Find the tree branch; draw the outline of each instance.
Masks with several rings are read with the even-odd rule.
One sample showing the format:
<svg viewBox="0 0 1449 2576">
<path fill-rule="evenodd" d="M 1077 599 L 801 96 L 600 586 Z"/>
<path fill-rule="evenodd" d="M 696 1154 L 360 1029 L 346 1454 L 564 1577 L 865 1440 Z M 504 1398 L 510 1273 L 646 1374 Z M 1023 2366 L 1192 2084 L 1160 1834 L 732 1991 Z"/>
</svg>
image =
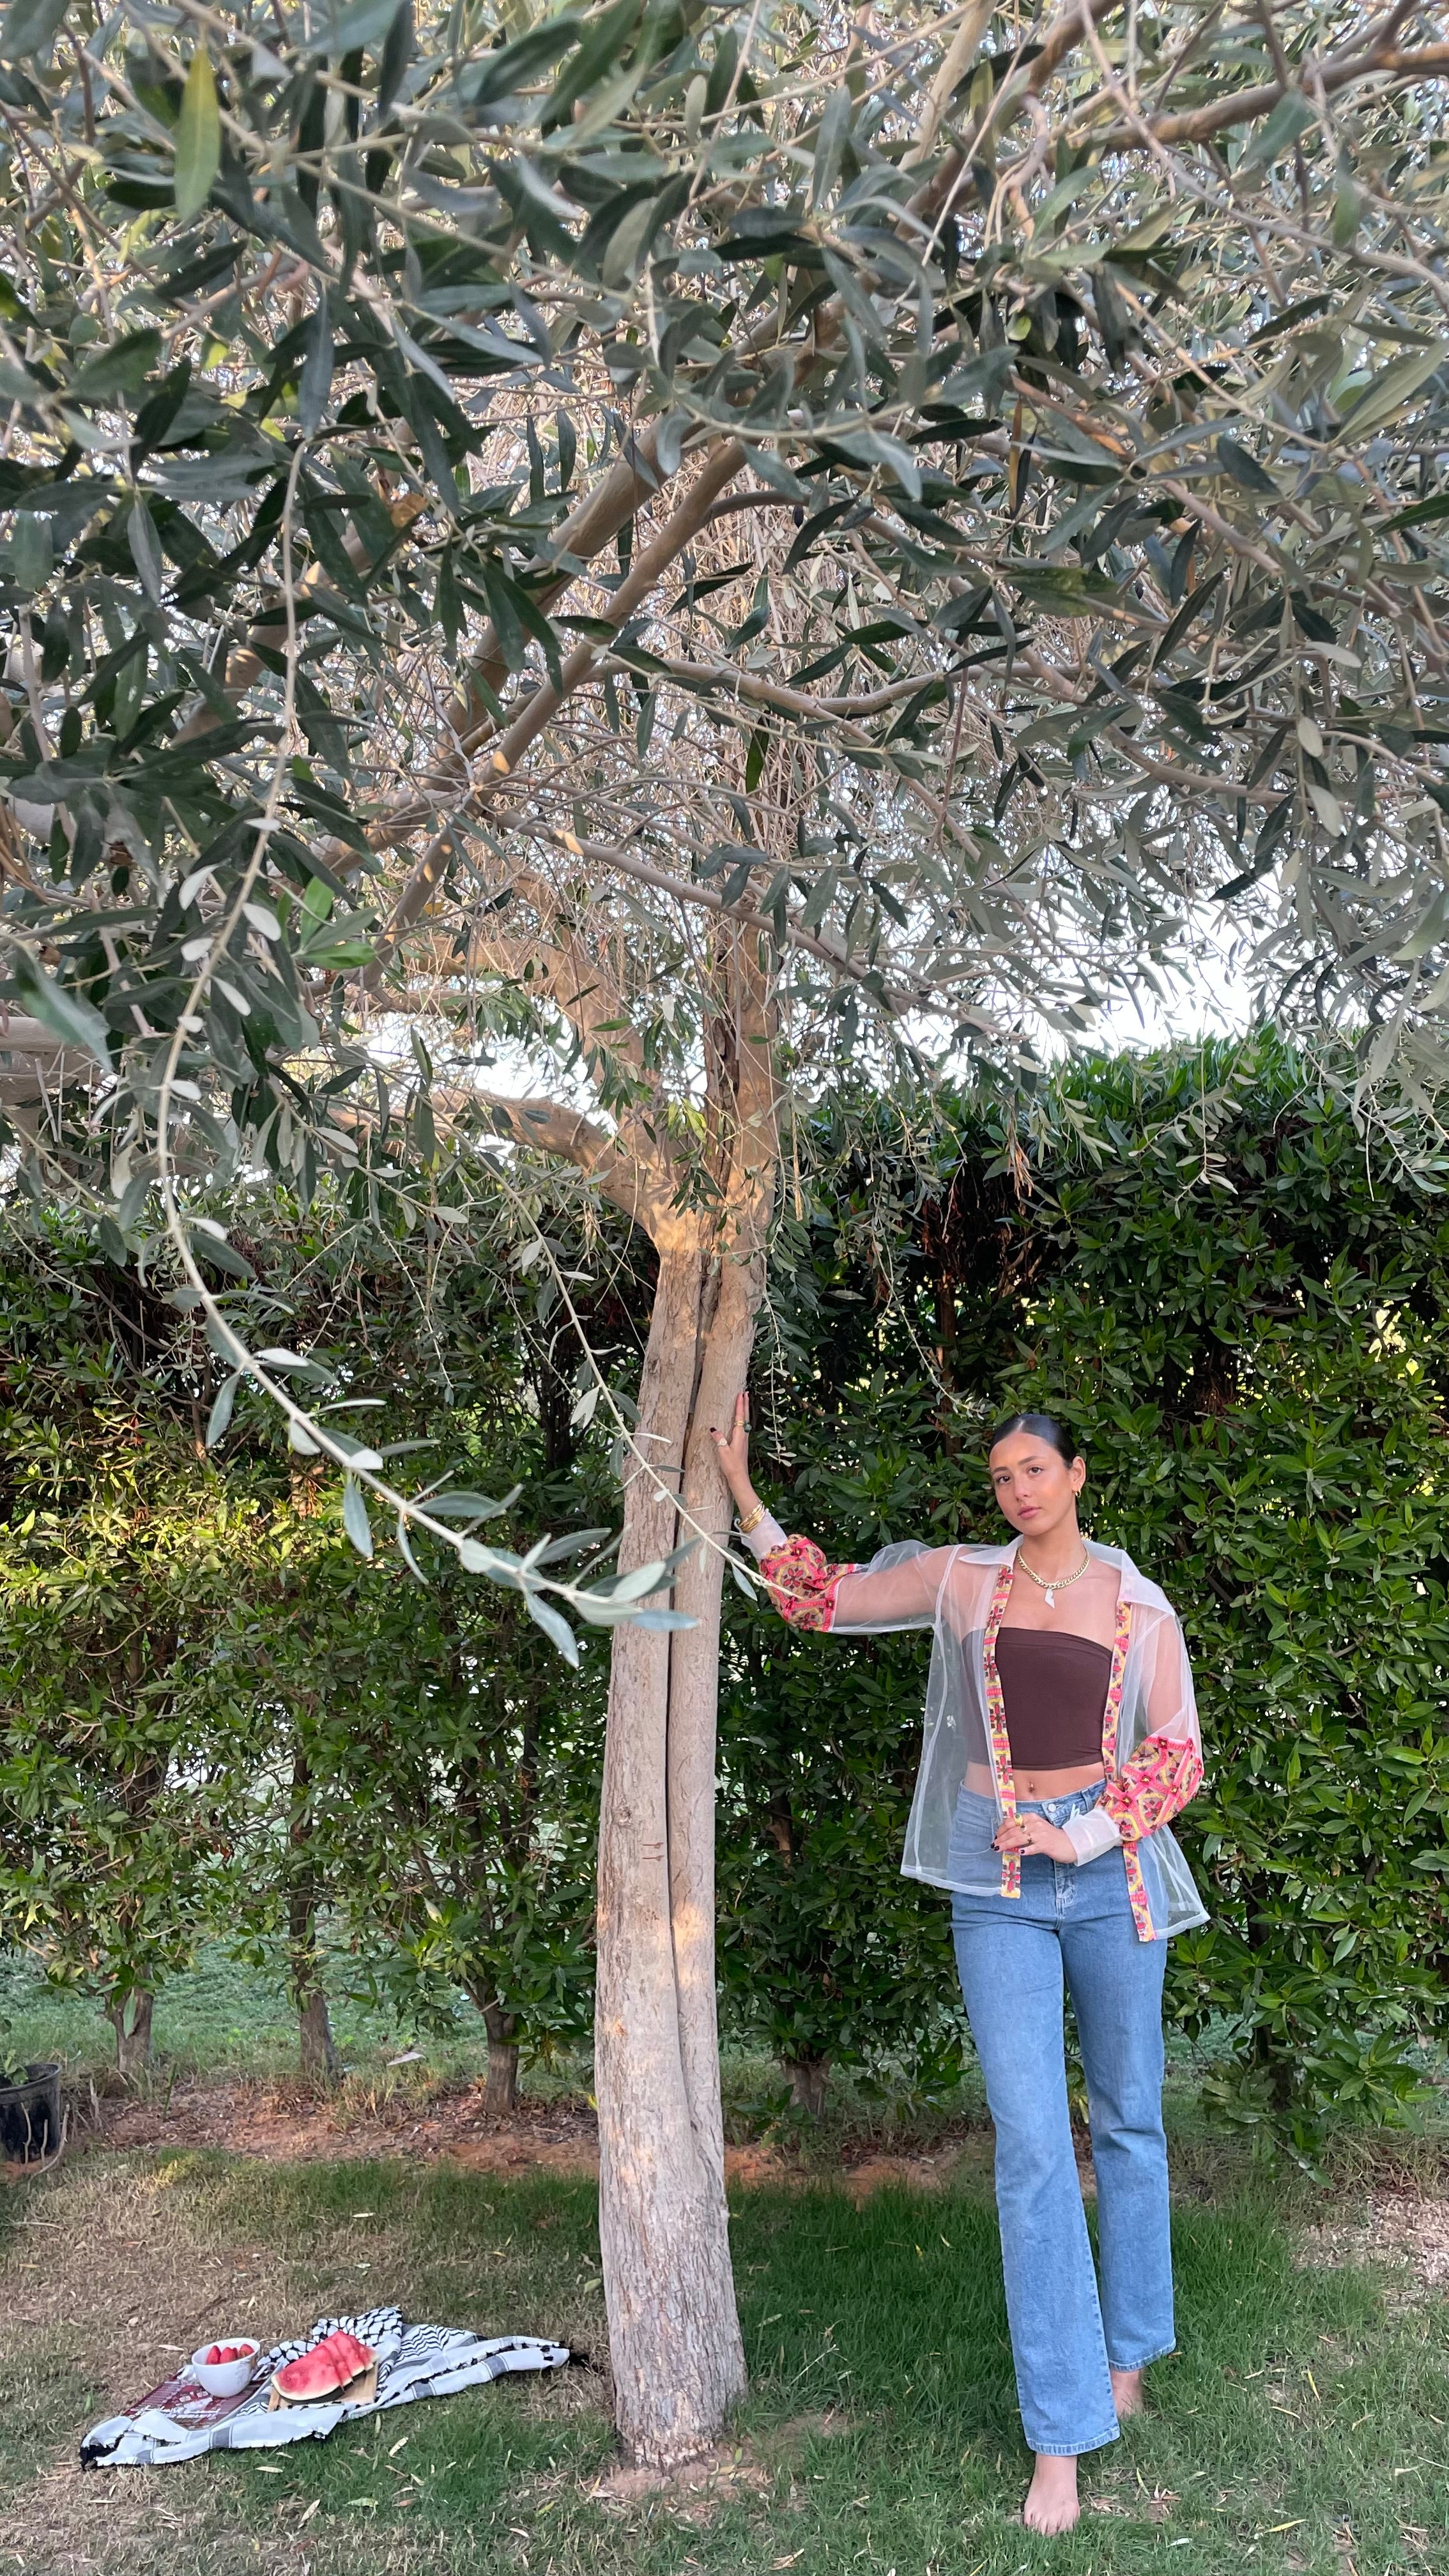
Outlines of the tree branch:
<svg viewBox="0 0 1449 2576">
<path fill-rule="evenodd" d="M 978 51 L 983 33 L 994 12 L 996 0 L 971 0 L 931 83 L 916 137 L 901 161 L 901 168 L 913 168 L 930 156 L 946 106 Z"/>
<path fill-rule="evenodd" d="M 623 1150 L 612 1136 L 584 1114 L 552 1100 L 534 1097 L 515 1099 L 482 1090 L 449 1086 L 443 1097 L 450 1111 L 483 1110 L 494 1120 L 498 1131 L 538 1150 L 558 1155 L 592 1180 L 623 1213 L 648 1231 L 670 1202 L 669 1176 L 661 1164 Z"/>
<path fill-rule="evenodd" d="M 669 676 L 688 686 L 703 685 L 787 712 L 835 718 L 851 718 L 880 713 L 914 694 L 938 677 L 945 683 L 950 671 L 917 673 L 883 685 L 878 690 L 856 696 L 811 695 L 728 664 L 700 665 L 679 657 L 661 656 L 658 661 Z M 602 671 L 628 672 L 632 667 L 624 660 L 611 660 L 600 665 Z"/>
<path fill-rule="evenodd" d="M 1143 118 L 1141 125 L 1123 122 L 1092 134 L 1093 146 L 1104 152 L 1122 150 L 1146 140 L 1156 144 L 1199 142 L 1228 127 L 1253 122 L 1267 115 L 1286 91 L 1277 80 L 1174 115 Z M 1310 63 L 1299 65 L 1299 86 L 1331 96 L 1360 81 L 1385 73 L 1395 82 L 1408 81 L 1449 70 L 1449 43 L 1402 53 L 1389 41 L 1352 57 L 1331 58 L 1321 65 Z"/>
<path fill-rule="evenodd" d="M 641 1041 L 633 1027 L 622 989 L 606 964 L 601 942 L 587 948 L 576 925 L 559 920 L 564 908 L 562 897 L 542 876 L 510 869 L 506 884 L 516 900 L 532 906 L 540 922 L 537 935 L 513 936 L 496 914 L 485 928 L 475 924 L 469 932 L 468 962 L 522 981 L 528 964 L 535 966 L 534 989 L 541 985 L 573 1025 L 583 1045 L 626 1060 L 635 1079 L 652 1094 L 658 1086 L 645 1063 Z"/>
<path fill-rule="evenodd" d="M 937 222 L 949 210 L 972 156 L 980 154 L 991 136 L 1027 98 L 1036 97 L 1063 60 L 1085 40 L 1084 18 L 1093 25 L 1119 5 L 1121 0 L 1087 0 L 1085 8 L 1070 1 L 1048 29 L 1041 46 L 1029 64 L 1010 74 L 996 91 L 980 123 L 963 146 L 949 152 L 938 171 L 909 199 L 907 212 L 927 223 Z"/>
<path fill-rule="evenodd" d="M 591 561 L 661 486 L 656 460 L 657 419 L 631 438 L 629 455 L 621 457 L 596 487 L 576 504 L 550 541 L 554 555 L 567 554 L 584 563 Z M 481 680 L 496 693 L 507 675 L 491 620 L 484 627 L 469 670 L 466 692 L 456 699 L 450 712 L 453 729 L 466 749 L 470 734 L 487 712 L 476 685 Z M 553 584 L 533 595 L 544 613 L 578 576 L 566 569 Z"/>
<path fill-rule="evenodd" d="M 722 666 L 717 675 L 737 695 L 785 713 L 815 718 L 825 717 L 838 725 L 845 740 L 853 739 L 858 749 L 889 761 L 894 774 L 900 779 L 903 792 L 919 800 L 942 831 L 949 831 L 974 859 L 979 854 L 968 830 L 950 817 L 942 801 L 921 782 L 890 758 L 890 753 L 850 721 L 841 707 L 831 707 L 806 693 Z M 700 666 L 659 656 L 662 667 L 670 676 L 686 679 Z M 928 685 L 933 676 L 948 677 L 948 673 L 918 675 L 911 683 L 912 692 Z"/>
<path fill-rule="evenodd" d="M 0 1104 L 7 1108 L 41 1105 L 52 1087 L 63 1088 L 88 1076 L 99 1077 L 100 1067 L 87 1051 L 67 1046 L 50 1027 L 37 1019 L 10 1014 L 0 1003 Z"/>
<path fill-rule="evenodd" d="M 551 836 L 578 855 L 672 896 L 680 901 L 776 936 L 774 917 L 740 905 L 725 907 L 720 891 L 710 883 L 689 881 L 620 847 L 554 831 Z M 861 983 L 879 975 L 879 970 L 851 958 L 839 944 L 802 928 L 786 915 L 786 945 L 812 954 L 835 971 Z M 926 1006 L 940 999 L 932 986 L 921 979 L 909 979 L 887 995 L 895 1011 Z M 678 845 L 694 856 L 704 857 L 690 842 Z M 525 827 L 541 832 L 549 831 L 547 826 Z"/>
<path fill-rule="evenodd" d="M 712 502 L 745 463 L 745 449 L 730 439 L 711 451 L 688 495 L 634 563 L 610 601 L 606 620 L 617 631 L 648 598 L 653 587 L 706 521 Z M 495 776 L 474 786 L 457 817 L 480 811 L 567 697 L 590 675 L 599 656 L 599 645 L 585 641 L 562 666 L 560 688 L 545 680 L 500 737 L 492 756 Z M 365 984 L 375 988 L 404 933 L 425 909 L 446 868 L 451 845 L 450 827 L 435 836 L 406 881 L 375 963 L 366 970 Z M 426 806 L 413 817 L 413 828 L 431 817 Z M 394 817 L 389 831 L 403 828 L 403 817 Z"/>
</svg>

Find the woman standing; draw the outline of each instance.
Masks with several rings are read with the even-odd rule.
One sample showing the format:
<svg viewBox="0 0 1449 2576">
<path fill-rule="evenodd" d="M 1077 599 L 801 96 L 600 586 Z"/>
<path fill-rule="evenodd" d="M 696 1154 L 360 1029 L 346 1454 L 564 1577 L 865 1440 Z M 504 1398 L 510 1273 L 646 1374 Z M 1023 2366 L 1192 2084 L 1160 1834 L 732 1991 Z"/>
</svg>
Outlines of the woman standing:
<svg viewBox="0 0 1449 2576">
<path fill-rule="evenodd" d="M 1121 1552 L 1084 1541 L 1076 1512 L 1087 1469 L 1069 1436 L 1048 1415 L 1014 1414 L 992 1436 L 988 1464 L 997 1504 L 1018 1536 L 1011 1547 L 891 1545 L 864 1567 L 830 1564 L 812 1540 L 787 1536 L 755 1496 L 748 1469 L 748 1398 L 740 1397 L 730 1437 L 715 1433 L 721 1467 L 776 1609 L 799 1629 L 858 1635 L 930 1626 L 934 1631 L 921 1766 L 907 1830 L 903 1872 L 952 1892 L 954 1939 L 963 1995 L 996 2132 L 996 2193 L 1018 2399 L 1036 2467 L 1023 2508 L 1027 2527 L 1052 2534 L 1078 2520 L 1076 2457 L 1116 2439 L 1121 2416 L 1141 2409 L 1143 2369 L 1174 2349 L 1161 2011 L 1166 1938 L 1207 1918 L 1168 1821 L 1194 1796 L 1203 1773 L 1191 1678 L 1180 1625 L 1166 1598 Z M 1071 1992 L 1087 2083 L 1098 2204 L 1100 2275 L 1093 2263 L 1075 2162 L 1065 2079 L 1063 1990 Z"/>
</svg>

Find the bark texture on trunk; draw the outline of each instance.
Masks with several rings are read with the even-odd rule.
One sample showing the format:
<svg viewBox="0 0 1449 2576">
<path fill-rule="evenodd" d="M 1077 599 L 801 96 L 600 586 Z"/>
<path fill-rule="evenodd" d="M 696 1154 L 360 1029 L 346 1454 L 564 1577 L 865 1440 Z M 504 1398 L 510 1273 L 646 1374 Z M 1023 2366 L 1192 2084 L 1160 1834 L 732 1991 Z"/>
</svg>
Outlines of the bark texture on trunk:
<svg viewBox="0 0 1449 2576">
<path fill-rule="evenodd" d="M 482 2006 L 488 2040 L 488 2050 L 483 2105 L 486 2114 L 512 2115 L 517 2103 L 520 2050 L 516 2036 L 518 2020 L 495 2002 Z"/>
<path fill-rule="evenodd" d="M 671 1631 L 623 1621 L 614 1631 L 599 1844 L 595 2079 L 600 2131 L 600 2232 L 619 2433 L 635 2462 L 667 2469 L 710 2447 L 746 2384 L 729 2251 L 715 2005 L 714 1782 L 722 1555 L 730 1515 L 710 1429 L 729 1426 L 748 1368 L 778 1168 L 770 953 L 756 927 L 721 920 L 700 966 L 705 1002 L 703 1120 L 675 1121 L 607 955 L 588 945 L 575 923 L 529 880 L 540 926 L 532 935 L 488 931 L 489 953 L 500 972 L 536 971 L 587 1045 L 627 1067 L 633 1092 L 607 1131 L 563 1104 L 530 1100 L 512 1113 L 533 1145 L 568 1156 L 652 1240 L 660 1264 L 625 1486 L 620 1571 L 694 1549 L 675 1575 L 673 1603 L 693 1624 Z"/>
<path fill-rule="evenodd" d="M 330 2085 L 337 2081 L 342 2071 L 340 2058 L 330 2026 L 330 2017 L 326 1994 L 319 1982 L 298 1994 L 299 2051 L 302 2074 L 309 2082 Z"/>
<path fill-rule="evenodd" d="M 683 1207 L 656 1183 L 649 1222 L 660 1265 L 625 1507 L 621 1568 L 665 1557 L 683 1540 L 694 1546 L 675 1578 L 673 1602 L 694 1624 L 666 1633 L 626 1624 L 615 1631 L 600 1835 L 596 2084 L 599 2108 L 601 2239 L 619 2431 L 631 2458 L 666 2469 L 713 2444 L 747 2383 L 729 2252 L 716 2017 L 714 1811 L 722 1553 L 731 1522 L 710 1428 L 728 1426 L 748 1370 L 778 1158 L 764 972 L 749 938 L 726 933 L 714 960 L 719 1009 L 706 1034 L 708 1149 L 720 1193 L 711 1213 Z"/>
<path fill-rule="evenodd" d="M 713 2051 L 713 1691 L 700 1693 L 693 1659 L 677 1653 L 686 1636 L 718 1661 L 718 1577 L 711 1634 L 699 1574 L 676 1585 L 675 1605 L 705 1619 L 705 1631 L 658 1633 L 627 1623 L 615 1633 L 600 1837 L 596 2086 L 600 2120 L 600 2221 L 619 2432 L 631 2458 L 666 2469 L 709 2447 L 746 2382 L 730 2264 L 717 2061 Z M 651 1472 L 636 1472 L 627 1495 L 621 1567 L 668 1555 L 675 1542 L 679 1494 L 694 1396 L 707 1276 L 706 1254 L 695 1248 L 662 1257 L 642 1384 L 637 1436 Z M 707 1820 L 699 1815 L 699 1781 L 708 1770 Z"/>
<path fill-rule="evenodd" d="M 136 1989 L 128 1996 L 117 1999 L 106 2011 L 115 2032 L 117 2069 L 123 2079 L 130 2081 L 145 2071 L 151 2055 L 154 1996 L 148 1990 Z"/>
<path fill-rule="evenodd" d="M 819 2119 L 823 2113 L 831 2063 L 827 2056 L 784 2060 L 783 2069 L 789 2083 L 791 2107 L 803 2111 L 812 2118 Z"/>
</svg>

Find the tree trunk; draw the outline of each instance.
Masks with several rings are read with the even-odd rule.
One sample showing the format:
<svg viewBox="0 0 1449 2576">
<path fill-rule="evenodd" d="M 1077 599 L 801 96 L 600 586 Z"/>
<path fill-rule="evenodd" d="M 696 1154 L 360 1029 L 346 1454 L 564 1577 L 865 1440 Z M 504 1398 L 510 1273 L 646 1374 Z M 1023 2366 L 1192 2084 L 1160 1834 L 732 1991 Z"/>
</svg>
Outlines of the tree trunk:
<svg viewBox="0 0 1449 2576">
<path fill-rule="evenodd" d="M 728 1428 L 748 1368 L 780 1151 L 771 1051 L 775 1026 L 768 964 L 756 936 L 722 929 L 712 963 L 717 1012 L 705 1024 L 705 1155 L 720 1193 L 706 1214 L 656 1173 L 647 1224 L 660 1259 L 618 1561 L 624 1570 L 667 1555 L 682 1537 L 694 1547 L 675 1580 L 673 1602 L 693 1624 L 667 1633 L 627 1622 L 615 1630 L 600 1832 L 596 2084 L 600 2118 L 600 2227 L 618 2426 L 627 2453 L 638 2463 L 667 2469 L 711 2446 L 747 2384 L 729 2251 L 715 2001 L 714 1799 L 722 1559 L 717 1544 L 730 1522 L 710 1427 Z"/>
<path fill-rule="evenodd" d="M 699 1547 L 680 1571 L 673 1600 L 697 1625 L 667 1634 L 628 1623 L 615 1630 L 600 1835 L 596 2087 L 599 2108 L 601 2241 L 619 2432 L 631 2459 L 668 2469 L 711 2445 L 746 2383 L 730 2261 L 715 2013 L 713 1809 L 721 1560 Z M 626 1496 L 620 1568 L 667 1556 L 677 1539 L 679 1493 L 695 1523 L 718 1534 L 729 1525 L 708 1426 L 727 1423 L 747 1367 L 759 1274 L 756 1261 L 713 1264 L 708 1236 L 663 1243 L 635 1436 L 649 1471 L 635 1466 Z"/>
<path fill-rule="evenodd" d="M 517 2016 L 507 2013 L 498 2003 L 490 2003 L 482 2007 L 488 2036 L 488 2051 L 483 2106 L 486 2113 L 508 2116 L 514 2112 L 517 2104 L 520 2049 L 516 2036 L 518 2025 Z"/>
<path fill-rule="evenodd" d="M 783 2060 L 783 2069 L 789 2082 L 791 2107 L 803 2111 L 817 2121 L 823 2114 L 831 2060 L 827 2057 L 811 2057 Z"/>
<path fill-rule="evenodd" d="M 310 2082 L 329 2086 L 337 2082 L 343 2070 L 330 2025 L 330 2015 L 324 1988 L 318 1983 L 298 1995 L 299 2046 L 301 2070 L 304 2078 Z"/>
<path fill-rule="evenodd" d="M 154 1996 L 150 1991 L 138 1988 L 114 2001 L 106 2010 L 116 2035 L 116 2059 L 118 2071 L 124 2080 L 131 2081 L 150 2065 Z"/>
</svg>

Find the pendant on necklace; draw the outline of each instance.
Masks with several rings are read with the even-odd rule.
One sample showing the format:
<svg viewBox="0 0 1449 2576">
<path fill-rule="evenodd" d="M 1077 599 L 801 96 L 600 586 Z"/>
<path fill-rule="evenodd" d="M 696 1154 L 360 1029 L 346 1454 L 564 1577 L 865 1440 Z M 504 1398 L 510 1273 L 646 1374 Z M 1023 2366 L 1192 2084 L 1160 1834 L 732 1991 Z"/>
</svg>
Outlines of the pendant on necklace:
<svg viewBox="0 0 1449 2576">
<path fill-rule="evenodd" d="M 1045 1605 L 1048 1610 L 1053 1610 L 1055 1606 L 1054 1595 L 1054 1589 L 1049 1585 L 1045 1592 Z"/>
</svg>

